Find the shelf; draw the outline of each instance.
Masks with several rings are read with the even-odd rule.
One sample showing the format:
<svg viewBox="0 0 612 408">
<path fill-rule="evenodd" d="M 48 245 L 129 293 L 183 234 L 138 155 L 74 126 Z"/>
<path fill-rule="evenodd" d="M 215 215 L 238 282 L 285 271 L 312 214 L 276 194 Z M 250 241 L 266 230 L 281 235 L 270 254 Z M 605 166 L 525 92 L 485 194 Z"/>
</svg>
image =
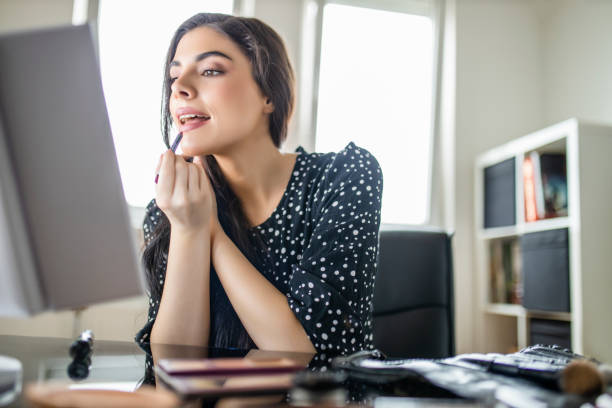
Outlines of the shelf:
<svg viewBox="0 0 612 408">
<path fill-rule="evenodd" d="M 565 228 L 570 228 L 570 221 L 569 217 L 558 217 L 554 218 L 540 220 L 523 224 L 519 229 L 524 233 L 528 233 Z"/>
<path fill-rule="evenodd" d="M 612 276 L 609 265 L 612 265 L 612 237 L 612 212 L 606 210 L 606 204 L 612 202 L 612 184 L 601 181 L 612 169 L 609 153 L 612 149 L 612 127 L 570 119 L 515 139 L 481 154 L 475 159 L 474 174 L 474 263 L 481 316 L 488 316 L 478 323 L 478 349 L 500 353 L 512 346 L 520 348 L 528 345 L 533 321 L 537 319 L 570 323 L 571 348 L 577 353 L 594 356 L 600 360 L 612 362 L 612 350 L 608 342 L 612 335 L 612 325 L 604 323 L 607 310 L 612 310 Z M 525 191 L 523 169 L 524 159 L 534 151 L 540 154 L 565 153 L 567 200 L 567 216 L 525 222 Z M 493 299 L 504 302 L 516 299 L 506 297 L 519 280 L 537 291 L 523 291 L 523 296 L 528 292 L 527 306 L 536 292 L 547 302 L 531 304 L 536 307 L 571 311 L 567 312 L 527 309 L 522 304 L 492 303 Z M 501 182 L 491 178 L 491 169 L 513 158 L 515 162 L 514 174 L 504 173 Z M 543 245 L 549 235 L 558 237 L 564 245 L 549 251 L 546 245 L 538 246 L 538 238 L 542 238 Z M 554 300 L 569 302 L 568 308 L 557 305 Z M 553 230 L 564 230 L 563 236 L 552 234 Z M 563 275 L 549 278 L 562 268 Z M 492 222 L 490 218 L 498 213 L 503 214 Z M 566 279 L 569 293 L 565 293 L 565 282 L 560 282 Z M 504 225 L 485 229 L 484 225 Z M 547 287 L 546 281 L 556 284 Z M 541 237 L 530 235 L 539 232 Z M 538 254 L 530 248 L 541 250 Z"/>
<path fill-rule="evenodd" d="M 485 306 L 485 311 L 490 314 L 509 316 L 514 316 L 516 317 L 521 316 L 525 316 L 526 311 L 521 305 L 515 304 L 491 303 Z"/>
<path fill-rule="evenodd" d="M 565 154 L 567 150 L 567 141 L 565 136 L 561 138 L 551 142 L 547 144 L 532 148 L 532 151 L 536 151 L 540 153 L 540 154 L 545 153 L 560 153 Z"/>
<path fill-rule="evenodd" d="M 491 303 L 485 306 L 485 312 L 490 314 L 506 316 L 537 318 L 564 321 L 572 321 L 571 313 L 565 312 L 557 312 L 534 310 L 527 310 L 521 305 L 515 304 Z"/>
<path fill-rule="evenodd" d="M 533 222 L 523 223 L 513 226 L 501 227 L 482 229 L 478 232 L 478 239 L 489 239 L 509 238 L 522 235 L 528 233 L 550 230 L 565 228 L 570 228 L 570 221 L 569 217 L 556 217 L 558 218 L 553 218 L 535 221 Z"/>
<path fill-rule="evenodd" d="M 514 237 L 519 235 L 519 228 L 516 226 L 509 226 L 507 227 L 500 227 L 484 229 L 481 229 L 478 234 L 478 239 L 493 239 Z"/>
<path fill-rule="evenodd" d="M 518 152 L 522 153 L 540 149 L 547 150 L 556 150 L 563 145 L 570 134 L 576 132 L 578 124 L 576 119 L 568 119 L 568 120 L 533 133 L 522 138 L 516 139 L 482 154 L 476 159 L 476 166 L 481 168 L 498 163 L 504 160 L 515 156 Z M 544 149 L 548 146 L 552 146 L 554 149 Z"/>
<path fill-rule="evenodd" d="M 567 312 L 555 312 L 547 311 L 527 310 L 527 314 L 529 318 L 536 318 L 552 320 L 564 321 L 571 322 L 572 318 L 571 313 Z"/>
</svg>

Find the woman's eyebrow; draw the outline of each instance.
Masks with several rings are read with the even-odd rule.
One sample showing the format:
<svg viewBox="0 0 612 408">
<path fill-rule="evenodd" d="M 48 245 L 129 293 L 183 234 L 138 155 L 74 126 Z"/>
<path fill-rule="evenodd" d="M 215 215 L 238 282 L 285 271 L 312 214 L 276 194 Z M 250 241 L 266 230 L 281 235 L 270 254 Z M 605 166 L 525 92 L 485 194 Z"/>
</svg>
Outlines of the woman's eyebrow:
<svg viewBox="0 0 612 408">
<path fill-rule="evenodd" d="M 194 59 L 195 62 L 200 61 L 207 58 L 211 56 L 218 56 L 226 58 L 232 61 L 232 58 L 225 54 L 219 51 L 208 51 L 197 55 Z M 172 61 L 169 65 L 169 67 L 176 66 L 181 66 L 180 62 L 176 61 Z"/>
</svg>

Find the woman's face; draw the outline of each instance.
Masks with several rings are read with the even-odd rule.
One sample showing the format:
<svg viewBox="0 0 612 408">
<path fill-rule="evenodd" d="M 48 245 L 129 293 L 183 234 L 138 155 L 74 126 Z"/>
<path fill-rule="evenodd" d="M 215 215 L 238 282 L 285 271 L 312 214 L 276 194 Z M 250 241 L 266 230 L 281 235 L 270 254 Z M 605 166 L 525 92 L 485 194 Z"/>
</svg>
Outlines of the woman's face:
<svg viewBox="0 0 612 408">
<path fill-rule="evenodd" d="M 172 62 L 169 67 L 169 75 L 172 82 L 169 106 L 175 125 L 183 134 L 181 148 L 184 154 L 190 156 L 219 153 L 223 152 L 252 135 L 268 134 L 268 114 L 274 109 L 253 79 L 251 63 L 237 45 L 226 36 L 209 27 L 199 27 L 186 33 L 179 42 Z"/>
</svg>

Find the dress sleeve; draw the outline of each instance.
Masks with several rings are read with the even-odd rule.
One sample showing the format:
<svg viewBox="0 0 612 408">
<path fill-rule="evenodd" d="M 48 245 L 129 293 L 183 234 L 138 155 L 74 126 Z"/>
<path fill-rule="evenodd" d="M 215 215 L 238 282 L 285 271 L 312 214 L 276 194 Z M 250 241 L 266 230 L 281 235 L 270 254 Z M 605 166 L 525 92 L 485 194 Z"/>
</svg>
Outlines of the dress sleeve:
<svg viewBox="0 0 612 408">
<path fill-rule="evenodd" d="M 135 337 L 136 343 L 145 351 L 150 354 L 149 341 L 150 335 L 157 313 L 159 306 L 160 298 L 150 293 L 149 298 L 149 304 L 147 321 L 144 326 L 137 333 Z M 161 216 L 161 211 L 156 205 L 153 199 L 146 207 L 145 216 L 143 222 L 143 232 L 145 249 L 149 244 L 153 238 L 153 234 Z M 167 259 L 167 254 L 156 264 L 155 276 L 159 276 L 160 282 L 164 279 Z"/>
<path fill-rule="evenodd" d="M 372 317 L 374 282 L 378 248 L 382 187 L 382 172 L 374 156 L 351 143 L 335 157 L 332 163 L 326 167 L 323 179 L 328 180 L 313 212 L 314 216 L 312 222 L 315 226 L 298 264 L 293 265 L 289 282 L 290 291 L 288 298 L 290 307 L 300 321 L 317 351 L 338 354 L 346 354 L 372 347 Z"/>
</svg>

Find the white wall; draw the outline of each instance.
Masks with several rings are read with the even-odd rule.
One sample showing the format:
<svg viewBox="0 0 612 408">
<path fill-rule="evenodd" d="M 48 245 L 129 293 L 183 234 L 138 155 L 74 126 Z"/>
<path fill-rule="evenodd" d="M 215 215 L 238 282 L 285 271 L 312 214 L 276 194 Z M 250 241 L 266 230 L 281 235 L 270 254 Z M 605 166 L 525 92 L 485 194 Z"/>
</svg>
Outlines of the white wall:
<svg viewBox="0 0 612 408">
<path fill-rule="evenodd" d="M 73 0 L 0 0 L 0 32 L 6 32 L 61 25 L 67 24 L 71 24 L 73 11 Z"/>
<path fill-rule="evenodd" d="M 608 0 L 548 0 L 543 2 L 540 11 L 543 28 L 543 55 L 544 117 L 547 123 L 554 123 L 574 116 L 592 121 L 612 123 L 612 1 Z"/>
<path fill-rule="evenodd" d="M 477 293 L 473 257 L 474 225 L 473 216 L 473 164 L 477 154 L 487 149 L 542 126 L 542 92 L 540 87 L 541 67 L 540 58 L 541 52 L 539 22 L 531 1 L 511 0 L 456 0 L 456 61 L 455 196 L 455 232 L 454 242 L 457 353 L 482 350 L 480 340 L 483 328 L 481 316 L 477 311 Z"/>
<path fill-rule="evenodd" d="M 301 128 L 299 122 L 301 109 L 299 95 L 302 91 L 298 88 L 301 82 L 301 68 L 302 22 L 304 9 L 302 0 L 257 0 L 255 3 L 254 13 L 253 17 L 259 18 L 274 29 L 281 37 L 284 41 L 291 64 L 296 76 L 296 104 L 292 118 L 289 124 L 288 136 L 283 146 L 283 151 L 294 151 L 297 146 L 301 145 L 307 147 L 309 142 L 307 135 L 299 135 L 297 130 Z"/>
</svg>

